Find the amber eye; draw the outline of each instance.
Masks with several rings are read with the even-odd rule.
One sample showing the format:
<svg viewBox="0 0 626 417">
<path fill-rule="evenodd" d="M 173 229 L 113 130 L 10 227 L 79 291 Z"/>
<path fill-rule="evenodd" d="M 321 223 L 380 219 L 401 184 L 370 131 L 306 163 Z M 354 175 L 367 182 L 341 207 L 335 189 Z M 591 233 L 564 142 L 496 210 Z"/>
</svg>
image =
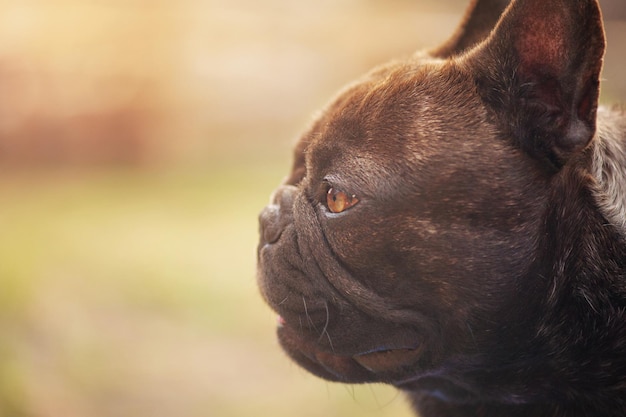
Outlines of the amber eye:
<svg viewBox="0 0 626 417">
<path fill-rule="evenodd" d="M 331 187 L 327 193 L 327 206 L 329 210 L 333 213 L 340 213 L 348 209 L 357 204 L 359 200 L 357 199 L 355 195 L 350 195 L 342 191 L 337 190 Z"/>
</svg>

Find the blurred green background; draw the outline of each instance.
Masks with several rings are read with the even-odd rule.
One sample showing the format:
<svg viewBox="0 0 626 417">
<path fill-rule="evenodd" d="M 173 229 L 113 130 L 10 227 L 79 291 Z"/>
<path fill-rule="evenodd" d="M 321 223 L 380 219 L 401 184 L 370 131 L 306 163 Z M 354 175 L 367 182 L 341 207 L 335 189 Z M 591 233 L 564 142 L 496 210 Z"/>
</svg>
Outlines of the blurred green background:
<svg viewBox="0 0 626 417">
<path fill-rule="evenodd" d="M 402 395 L 385 386 L 346 386 L 324 382 L 299 369 L 284 356 L 274 338 L 275 315 L 261 301 L 255 283 L 255 253 L 258 213 L 289 169 L 292 145 L 314 112 L 345 83 L 377 64 L 441 42 L 453 29 L 465 6 L 465 1 L 354 0 L 295 2 L 288 0 L 185 0 L 181 1 L 103 0 L 11 0 L 0 3 L 0 417 L 209 416 L 411 416 Z M 617 0 L 606 0 L 609 42 L 614 38 L 607 61 L 603 101 L 616 102 L 624 97 L 624 6 Z"/>
</svg>

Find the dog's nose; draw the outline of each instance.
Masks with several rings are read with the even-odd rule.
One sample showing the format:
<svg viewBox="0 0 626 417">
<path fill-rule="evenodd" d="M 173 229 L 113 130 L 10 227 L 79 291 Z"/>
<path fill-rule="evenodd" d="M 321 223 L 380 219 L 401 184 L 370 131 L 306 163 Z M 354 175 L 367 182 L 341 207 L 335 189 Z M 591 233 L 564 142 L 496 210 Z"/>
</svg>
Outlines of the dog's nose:
<svg viewBox="0 0 626 417">
<path fill-rule="evenodd" d="M 275 191 L 270 199 L 270 204 L 263 209 L 259 217 L 260 228 L 260 232 L 262 243 L 268 244 L 272 244 L 277 242 L 285 228 L 292 220 L 292 208 L 297 188 L 293 186 L 285 185 L 280 187 Z"/>
</svg>

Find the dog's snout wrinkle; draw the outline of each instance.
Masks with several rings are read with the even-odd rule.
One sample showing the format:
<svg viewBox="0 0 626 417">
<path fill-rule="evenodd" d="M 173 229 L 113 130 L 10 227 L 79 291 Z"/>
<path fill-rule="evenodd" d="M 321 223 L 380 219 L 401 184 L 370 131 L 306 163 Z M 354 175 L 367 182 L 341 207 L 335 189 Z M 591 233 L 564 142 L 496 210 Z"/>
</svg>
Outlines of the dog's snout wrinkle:
<svg viewBox="0 0 626 417">
<path fill-rule="evenodd" d="M 282 185 L 277 188 L 271 196 L 270 200 L 272 204 L 276 204 L 282 206 L 287 206 L 291 207 L 293 204 L 294 198 L 297 192 L 297 187 L 290 185 Z"/>
<path fill-rule="evenodd" d="M 292 220 L 292 208 L 295 194 L 297 190 L 296 187 L 286 185 L 278 188 L 273 194 L 270 199 L 270 204 L 263 209 L 259 217 L 260 229 L 261 238 L 265 244 L 274 244 L 279 240 L 285 228 Z"/>
<path fill-rule="evenodd" d="M 280 208 L 276 205 L 269 205 L 262 210 L 259 219 L 261 231 L 261 237 L 264 243 L 269 244 L 277 243 L 284 229 L 284 226 L 280 220 Z"/>
</svg>

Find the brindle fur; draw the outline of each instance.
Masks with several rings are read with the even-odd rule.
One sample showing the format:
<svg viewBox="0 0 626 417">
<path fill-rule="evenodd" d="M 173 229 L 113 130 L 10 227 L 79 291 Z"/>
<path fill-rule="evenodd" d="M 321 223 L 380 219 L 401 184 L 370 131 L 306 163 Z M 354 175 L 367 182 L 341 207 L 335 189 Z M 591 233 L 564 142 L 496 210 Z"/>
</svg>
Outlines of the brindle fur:
<svg viewBox="0 0 626 417">
<path fill-rule="evenodd" d="M 285 350 L 298 363 L 321 378 L 348 383 L 385 382 L 405 391 L 422 417 L 467 416 L 554 416 L 626 416 L 626 119 L 619 109 L 598 108 L 599 80 L 605 44 L 600 11 L 595 0 L 478 0 L 471 4 L 459 30 L 442 47 L 382 66 L 344 89 L 317 118 L 296 146 L 294 169 L 261 214 L 261 239 L 258 252 L 259 284 L 264 298 L 282 317 L 277 336 Z M 329 186 L 357 196 L 359 203 L 341 214 L 330 213 L 323 203 Z"/>
</svg>

